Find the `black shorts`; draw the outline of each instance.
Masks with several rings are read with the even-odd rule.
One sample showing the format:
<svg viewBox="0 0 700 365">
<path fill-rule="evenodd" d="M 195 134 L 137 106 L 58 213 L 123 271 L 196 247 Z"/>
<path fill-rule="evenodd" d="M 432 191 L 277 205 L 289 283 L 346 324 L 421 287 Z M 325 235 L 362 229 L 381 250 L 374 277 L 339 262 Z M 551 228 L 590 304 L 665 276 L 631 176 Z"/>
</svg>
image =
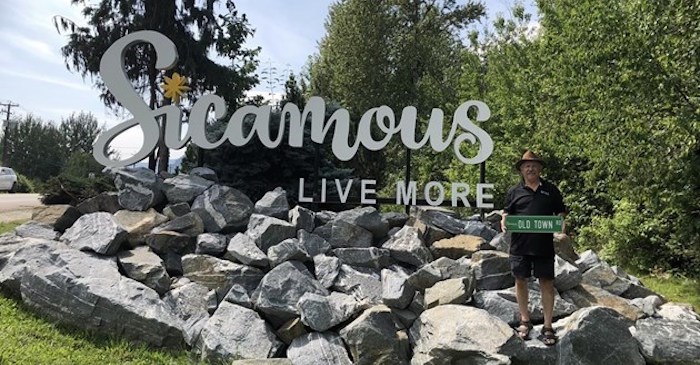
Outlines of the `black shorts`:
<svg viewBox="0 0 700 365">
<path fill-rule="evenodd" d="M 554 256 L 534 256 L 528 255 L 524 256 L 510 255 L 510 265 L 513 276 L 517 278 L 528 278 L 532 276 L 533 272 L 536 278 L 550 279 L 554 279 Z"/>
</svg>

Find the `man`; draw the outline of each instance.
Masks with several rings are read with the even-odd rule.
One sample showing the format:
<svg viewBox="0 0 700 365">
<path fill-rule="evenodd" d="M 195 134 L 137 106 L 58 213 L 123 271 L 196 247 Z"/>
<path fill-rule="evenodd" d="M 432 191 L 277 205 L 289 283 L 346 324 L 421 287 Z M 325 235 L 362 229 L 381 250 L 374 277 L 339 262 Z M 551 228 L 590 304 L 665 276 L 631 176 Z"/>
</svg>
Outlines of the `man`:
<svg viewBox="0 0 700 365">
<path fill-rule="evenodd" d="M 512 273 L 515 278 L 516 288 L 516 296 L 521 318 L 520 325 L 517 329 L 518 335 L 524 339 L 529 338 L 529 333 L 532 328 L 528 308 L 528 279 L 532 274 L 539 279 L 544 317 L 544 325 L 541 339 L 548 346 L 554 345 L 557 340 L 552 324 L 554 297 L 554 254 L 553 233 L 519 233 L 513 232 L 511 237 L 510 254 L 510 261 Z M 515 165 L 522 178 L 521 182 L 509 189 L 505 202 L 503 218 L 501 222 L 502 230 L 506 230 L 505 222 L 507 215 L 565 215 L 567 210 L 563 202 L 562 194 L 556 186 L 540 177 L 545 162 L 534 153 L 528 150 Z"/>
</svg>

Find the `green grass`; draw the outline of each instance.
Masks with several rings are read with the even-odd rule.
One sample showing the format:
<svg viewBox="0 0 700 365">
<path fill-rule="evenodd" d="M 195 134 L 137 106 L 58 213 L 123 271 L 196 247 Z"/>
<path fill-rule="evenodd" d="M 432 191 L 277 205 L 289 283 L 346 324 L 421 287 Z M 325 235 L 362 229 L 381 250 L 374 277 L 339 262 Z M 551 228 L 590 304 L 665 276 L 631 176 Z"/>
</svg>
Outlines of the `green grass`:
<svg viewBox="0 0 700 365">
<path fill-rule="evenodd" d="M 26 310 L 22 304 L 12 299 L 0 296 L 0 364 L 41 364 L 54 365 L 64 364 L 69 365 L 116 364 L 194 364 L 187 351 L 169 352 L 150 349 L 144 346 L 133 345 L 126 341 L 94 336 L 81 331 L 73 330 L 52 324 Z"/>
<path fill-rule="evenodd" d="M 167 364 L 195 364 L 187 350 L 175 351 L 157 350 L 141 345 L 134 345 L 127 341 L 97 336 L 78 330 L 54 324 L 32 313 L 19 301 L 0 295 L 0 365 L 19 364 L 44 365 L 57 365 L 130 364 L 134 365 Z M 12 222 L 10 223 L 0 223 L 0 234 L 10 231 L 24 222 Z"/>
<path fill-rule="evenodd" d="M 696 312 L 700 312 L 700 279 L 696 278 L 687 278 L 669 275 L 653 275 L 640 275 L 638 277 L 646 287 L 662 295 L 669 301 L 687 303 L 691 304 Z"/>
<path fill-rule="evenodd" d="M 1 234 L 12 231 L 13 230 L 18 226 L 26 222 L 22 221 L 16 221 L 14 222 L 0 222 L 0 234 Z"/>
</svg>

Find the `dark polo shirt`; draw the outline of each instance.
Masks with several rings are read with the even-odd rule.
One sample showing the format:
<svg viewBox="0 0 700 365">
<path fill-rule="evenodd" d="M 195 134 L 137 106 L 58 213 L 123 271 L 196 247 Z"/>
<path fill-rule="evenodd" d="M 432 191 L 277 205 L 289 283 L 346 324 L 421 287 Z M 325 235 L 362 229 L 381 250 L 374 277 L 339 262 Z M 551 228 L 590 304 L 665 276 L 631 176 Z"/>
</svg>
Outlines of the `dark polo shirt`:
<svg viewBox="0 0 700 365">
<path fill-rule="evenodd" d="M 509 189 L 505 202 L 504 208 L 504 212 L 510 215 L 554 215 L 567 212 L 567 208 L 564 204 L 562 194 L 556 186 L 540 178 L 540 185 L 535 192 L 522 181 Z M 519 233 L 513 232 L 511 239 L 510 254 L 517 255 L 554 256 L 553 233 Z"/>
</svg>

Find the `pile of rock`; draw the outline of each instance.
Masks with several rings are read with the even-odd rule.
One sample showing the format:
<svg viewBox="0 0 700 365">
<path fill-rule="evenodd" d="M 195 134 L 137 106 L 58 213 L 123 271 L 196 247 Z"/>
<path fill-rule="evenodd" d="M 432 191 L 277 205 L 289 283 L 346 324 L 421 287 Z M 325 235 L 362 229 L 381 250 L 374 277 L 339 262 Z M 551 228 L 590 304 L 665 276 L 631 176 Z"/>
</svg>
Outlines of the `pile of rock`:
<svg viewBox="0 0 700 365">
<path fill-rule="evenodd" d="M 122 337 L 156 346 L 190 346 L 204 361 L 229 362 L 241 359 L 264 359 L 271 364 L 444 364 L 457 363 L 504 364 L 518 363 L 541 364 L 583 363 L 587 364 L 700 363 L 700 318 L 689 307 L 667 302 L 618 268 L 610 266 L 589 250 L 578 256 L 565 235 L 557 235 L 555 326 L 560 342 L 549 348 L 537 340 L 522 341 L 513 332 L 519 314 L 508 264 L 508 238 L 495 229 L 500 218 L 495 212 L 482 222 L 475 218 L 462 220 L 440 211 L 416 210 L 414 214 L 380 213 L 370 206 L 339 212 L 314 212 L 299 206 L 289 208 L 284 190 L 276 189 L 254 203 L 237 189 L 219 185 L 212 170 L 201 169 L 162 180 L 148 169 L 111 169 L 118 192 L 100 195 L 77 206 L 49 206 L 34 213 L 33 220 L 0 237 L 0 288 L 51 319 L 91 331 Z M 543 321 L 537 284 L 530 286 L 532 320 Z"/>
</svg>

